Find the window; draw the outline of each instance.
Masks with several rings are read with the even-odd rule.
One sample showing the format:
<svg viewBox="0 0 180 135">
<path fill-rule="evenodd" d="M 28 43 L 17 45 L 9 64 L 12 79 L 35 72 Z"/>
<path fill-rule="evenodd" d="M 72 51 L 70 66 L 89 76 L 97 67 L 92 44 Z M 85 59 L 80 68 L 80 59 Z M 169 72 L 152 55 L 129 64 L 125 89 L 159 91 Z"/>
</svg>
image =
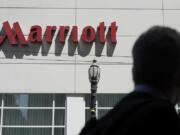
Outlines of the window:
<svg viewBox="0 0 180 135">
<path fill-rule="evenodd" d="M 65 123 L 65 95 L 61 94 L 4 94 L 0 96 L 1 111 L 1 121 L 0 125 L 1 133 L 0 135 L 64 135 Z"/>
<path fill-rule="evenodd" d="M 114 107 L 126 94 L 97 94 L 97 117 L 98 119 L 102 117 Z M 85 96 L 86 108 L 86 123 L 90 118 L 90 94 L 86 94 Z"/>
</svg>

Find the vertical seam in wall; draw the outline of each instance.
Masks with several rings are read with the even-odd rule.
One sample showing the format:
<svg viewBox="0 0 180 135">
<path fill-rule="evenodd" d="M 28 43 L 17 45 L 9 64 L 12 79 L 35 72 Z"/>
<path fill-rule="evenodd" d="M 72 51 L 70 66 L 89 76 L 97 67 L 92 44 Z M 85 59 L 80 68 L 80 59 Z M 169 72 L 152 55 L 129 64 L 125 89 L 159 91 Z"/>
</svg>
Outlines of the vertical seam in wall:
<svg viewBox="0 0 180 135">
<path fill-rule="evenodd" d="M 1 107 L 1 116 L 0 129 L 0 135 L 2 135 L 3 131 L 3 120 L 4 106 L 4 94 L 2 94 Z"/>
<path fill-rule="evenodd" d="M 75 25 L 77 25 L 77 0 L 75 0 Z"/>
<path fill-rule="evenodd" d="M 67 135 L 67 93 L 65 96 L 65 130 L 64 135 Z"/>
<path fill-rule="evenodd" d="M 164 8 L 164 0 L 162 0 L 162 11 L 163 23 L 163 27 L 165 25 L 165 21 Z"/>
<path fill-rule="evenodd" d="M 76 93 L 76 86 L 77 80 L 76 82 L 77 76 L 77 65 L 76 61 L 77 63 L 76 52 L 75 55 L 75 66 L 74 79 L 74 93 Z M 75 0 L 75 26 L 77 26 L 77 0 Z"/>
<path fill-rule="evenodd" d="M 52 116 L 52 135 L 54 135 L 55 131 L 54 133 L 55 129 L 54 127 L 55 125 L 55 94 L 53 94 L 53 103 Z"/>
</svg>

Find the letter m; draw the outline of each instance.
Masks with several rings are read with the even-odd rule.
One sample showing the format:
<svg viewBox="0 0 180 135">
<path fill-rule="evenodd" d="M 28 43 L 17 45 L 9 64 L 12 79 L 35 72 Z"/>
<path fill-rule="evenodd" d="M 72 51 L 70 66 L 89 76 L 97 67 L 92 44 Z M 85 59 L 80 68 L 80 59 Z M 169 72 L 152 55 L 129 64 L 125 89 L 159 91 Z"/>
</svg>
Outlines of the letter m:
<svg viewBox="0 0 180 135">
<path fill-rule="evenodd" d="M 3 36 L 0 37 L 0 45 L 3 43 L 6 38 L 7 37 L 12 45 L 18 45 L 18 43 L 16 39 L 18 38 L 20 42 L 20 44 L 25 45 L 27 45 L 27 42 L 25 38 L 23 33 L 22 32 L 22 31 L 18 22 L 16 22 L 13 24 L 13 28 L 12 30 L 7 20 L 6 22 L 3 23 L 3 28 L 5 32 Z"/>
</svg>

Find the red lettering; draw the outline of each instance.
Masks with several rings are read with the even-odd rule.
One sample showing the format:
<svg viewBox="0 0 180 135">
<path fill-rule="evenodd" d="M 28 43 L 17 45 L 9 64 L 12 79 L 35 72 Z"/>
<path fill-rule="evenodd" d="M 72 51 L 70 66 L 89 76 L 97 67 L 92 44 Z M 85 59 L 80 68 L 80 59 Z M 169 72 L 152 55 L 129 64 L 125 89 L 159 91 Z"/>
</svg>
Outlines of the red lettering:
<svg viewBox="0 0 180 135">
<path fill-rule="evenodd" d="M 53 39 L 52 35 L 53 37 L 52 33 L 56 31 L 56 26 L 47 26 L 46 29 L 46 40 L 48 43 L 52 43 L 52 37 Z"/>
<path fill-rule="evenodd" d="M 73 41 L 74 43 L 78 43 L 78 27 L 77 26 L 73 26 Z"/>
<path fill-rule="evenodd" d="M 88 26 L 84 28 L 82 34 L 82 38 L 84 41 L 88 43 L 93 42 L 95 38 L 95 33 L 96 35 L 94 28 L 90 26 Z"/>
<path fill-rule="evenodd" d="M 32 42 L 37 42 L 41 43 L 42 41 L 42 28 L 39 26 L 32 26 L 30 32 L 29 36 L 28 37 L 29 41 Z"/>
<path fill-rule="evenodd" d="M 104 44 L 105 42 L 105 28 L 107 27 L 104 26 L 104 22 L 101 22 L 99 25 L 98 29 L 100 34 L 100 42 Z"/>
<path fill-rule="evenodd" d="M 114 23 L 111 23 L 110 30 L 111 28 L 111 39 L 112 43 L 117 43 L 116 34 L 117 29 L 116 22 L 112 22 Z"/>
<path fill-rule="evenodd" d="M 69 26 L 60 26 L 59 34 L 59 38 L 60 42 L 65 43 L 65 33 L 69 33 L 68 32 L 70 28 Z"/>
<path fill-rule="evenodd" d="M 18 45 L 18 40 L 21 45 L 26 45 L 29 43 L 26 41 L 28 40 L 29 42 L 38 43 L 36 42 L 42 43 L 42 29 L 40 26 L 36 25 L 32 26 L 29 33 L 28 38 L 27 40 L 25 39 L 24 35 L 18 22 L 13 23 L 13 27 L 11 29 L 9 22 L 7 21 L 3 23 L 3 28 L 4 32 L 2 36 L 0 36 L 0 46 L 8 37 L 10 44 L 14 45 Z M 81 37 L 83 41 L 87 43 L 91 43 L 95 40 L 96 36 L 100 36 L 98 38 L 100 42 L 100 43 L 104 44 L 106 41 L 106 37 L 105 33 L 106 27 L 104 22 L 100 22 L 97 28 L 97 32 L 92 26 L 88 26 L 83 28 Z M 68 33 L 70 30 L 70 26 L 60 26 L 59 29 L 59 35 L 56 37 L 60 40 L 58 41 L 64 43 L 66 42 L 66 37 Z M 56 26 L 48 26 L 46 27 L 45 36 L 46 36 L 45 39 L 47 43 L 52 43 L 53 37 L 55 32 L 57 28 Z M 117 38 L 116 36 L 118 27 L 116 24 L 116 22 L 112 22 L 109 28 L 110 39 L 112 43 L 117 43 Z M 73 35 L 70 35 L 73 41 L 73 43 L 77 44 L 78 42 L 78 27 L 73 25 L 71 33 Z M 98 32 L 98 34 L 95 33 Z"/>
<path fill-rule="evenodd" d="M 18 41 L 17 43 L 16 38 L 17 36 L 20 42 L 20 44 L 25 45 L 27 45 L 27 42 L 21 29 L 18 22 L 14 23 L 13 26 L 13 30 L 11 28 L 8 22 L 9 21 L 3 23 L 3 27 L 5 31 L 5 35 L 3 35 L 0 39 L 0 44 L 2 44 L 6 38 L 7 36 L 9 40 L 12 45 L 18 45 Z M 14 30 L 14 32 L 12 31 Z"/>
<path fill-rule="evenodd" d="M 0 38 L 0 45 L 3 43 L 6 37 L 6 34 L 4 35 Z"/>
</svg>

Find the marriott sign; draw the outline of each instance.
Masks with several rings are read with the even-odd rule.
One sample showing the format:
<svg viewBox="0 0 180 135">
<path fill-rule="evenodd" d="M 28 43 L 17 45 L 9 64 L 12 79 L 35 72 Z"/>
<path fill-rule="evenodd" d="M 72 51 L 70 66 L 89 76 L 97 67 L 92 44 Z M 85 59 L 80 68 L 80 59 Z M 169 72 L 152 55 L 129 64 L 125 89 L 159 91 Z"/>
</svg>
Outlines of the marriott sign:
<svg viewBox="0 0 180 135">
<path fill-rule="evenodd" d="M 20 26 L 18 22 L 13 23 L 13 27 L 11 29 L 9 22 L 7 21 L 3 23 L 3 28 L 4 32 L 0 38 L 0 46 L 4 42 L 6 38 L 8 38 L 11 45 L 15 46 L 19 45 L 18 44 L 17 38 L 18 39 L 21 45 L 26 46 L 28 45 L 28 42 L 37 43 L 42 43 L 42 30 L 41 26 L 37 25 L 32 26 L 28 35 L 28 39 L 25 39 L 24 35 Z M 104 44 L 106 42 L 105 33 L 106 25 L 105 27 L 104 22 L 101 22 L 97 28 L 96 30 L 91 26 L 87 26 L 83 28 L 81 36 L 83 41 L 87 43 L 91 43 L 95 40 L 96 36 L 96 32 L 99 32 L 99 35 L 100 43 Z M 55 26 L 47 26 L 44 35 L 46 35 L 45 41 L 48 43 L 52 43 L 53 35 L 53 31 L 54 33 L 57 29 L 57 27 Z M 58 36 L 59 42 L 64 43 L 65 43 L 65 38 L 66 34 L 70 31 L 70 26 L 59 26 L 59 32 Z M 116 34 L 117 29 L 116 22 L 112 22 L 110 26 L 109 25 L 110 35 L 110 39 L 112 43 L 117 43 Z M 74 43 L 78 43 L 78 26 L 73 26 L 72 29 L 72 39 Z"/>
</svg>

